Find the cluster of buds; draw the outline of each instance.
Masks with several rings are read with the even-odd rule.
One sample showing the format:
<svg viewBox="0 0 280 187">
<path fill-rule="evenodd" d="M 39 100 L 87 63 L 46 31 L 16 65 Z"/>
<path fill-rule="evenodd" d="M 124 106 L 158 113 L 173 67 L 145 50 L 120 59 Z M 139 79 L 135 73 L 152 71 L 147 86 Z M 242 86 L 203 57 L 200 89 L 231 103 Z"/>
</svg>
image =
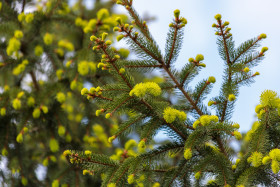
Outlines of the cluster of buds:
<svg viewBox="0 0 280 187">
<path fill-rule="evenodd" d="M 189 62 L 193 63 L 194 65 L 199 66 L 206 67 L 206 64 L 202 63 L 199 63 L 204 60 L 204 56 L 202 54 L 198 54 L 195 59 L 193 58 L 189 58 Z"/>
<path fill-rule="evenodd" d="M 87 99 L 88 99 L 100 96 L 102 94 L 102 90 L 99 86 L 97 87 L 93 87 L 89 89 L 91 90 L 86 89 L 88 88 L 83 88 L 81 91 L 81 95 L 87 95 Z"/>
<path fill-rule="evenodd" d="M 179 29 L 185 27 L 185 26 L 187 23 L 187 22 L 186 18 L 182 17 L 180 17 L 180 10 L 176 9 L 174 12 L 175 20 L 175 25 L 174 23 L 170 23 L 169 26 L 170 27 L 171 27 Z"/>
<path fill-rule="evenodd" d="M 103 54 L 102 57 L 101 62 L 97 64 L 99 65 L 96 67 L 101 68 L 103 69 L 101 70 L 110 70 L 110 63 L 109 65 L 110 61 L 112 63 L 121 58 L 120 57 L 119 55 L 114 55 L 114 56 L 112 59 L 109 55 Z"/>
<path fill-rule="evenodd" d="M 118 25 L 119 26 L 114 27 L 113 31 L 114 30 L 116 32 L 123 32 L 127 34 L 123 35 L 123 34 L 117 36 L 117 41 L 119 41 L 123 39 L 125 37 L 126 37 L 132 33 L 132 29 L 135 27 L 133 25 L 125 24 L 123 23 L 121 18 L 119 16 L 118 18 L 117 16 L 116 21 Z M 138 35 L 138 32 L 135 32 L 134 34 L 134 38 L 136 39 Z M 146 22 L 143 22 L 144 27 L 146 24 Z"/>
<path fill-rule="evenodd" d="M 230 22 L 226 21 L 222 22 L 221 18 L 223 17 L 219 14 L 218 14 L 215 16 L 215 20 L 216 18 L 218 24 L 215 23 L 211 25 L 213 26 L 211 27 L 216 28 L 220 30 L 218 32 L 217 30 L 215 34 L 220 36 L 223 35 L 225 36 L 225 39 L 227 39 L 231 37 L 233 35 L 230 32 L 231 28 L 228 27 L 229 23 Z"/>
<path fill-rule="evenodd" d="M 125 6 L 125 7 L 128 11 L 131 7 L 133 2 L 133 0 L 126 1 L 118 0 L 117 1 L 116 3 L 120 5 Z"/>
<path fill-rule="evenodd" d="M 99 38 L 94 35 L 93 34 L 90 38 L 90 40 L 96 43 L 97 45 L 92 48 L 94 50 L 98 50 L 102 48 L 105 49 L 112 44 L 112 41 L 109 40 L 105 41 L 106 37 L 107 39 L 108 33 L 104 32 L 103 34 L 102 32 L 101 38 Z"/>
</svg>

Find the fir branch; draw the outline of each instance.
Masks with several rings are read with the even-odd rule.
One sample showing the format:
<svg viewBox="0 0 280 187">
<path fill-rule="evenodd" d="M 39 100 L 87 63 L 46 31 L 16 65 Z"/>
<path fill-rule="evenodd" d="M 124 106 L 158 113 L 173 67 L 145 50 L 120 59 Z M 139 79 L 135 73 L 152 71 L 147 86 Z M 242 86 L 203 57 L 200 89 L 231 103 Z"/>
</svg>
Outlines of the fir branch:
<svg viewBox="0 0 280 187">
<path fill-rule="evenodd" d="M 218 20 L 218 24 L 220 31 L 220 33 L 223 39 L 224 48 L 225 50 L 227 59 L 226 60 L 228 65 L 232 64 L 230 60 L 230 58 L 227 44 L 226 39 L 226 38 L 223 28 L 221 20 Z"/>
<path fill-rule="evenodd" d="M 258 39 L 254 39 L 256 40 L 252 42 L 248 41 L 249 45 L 245 48 L 243 50 L 239 51 L 239 54 L 233 59 L 232 64 L 233 64 L 244 54 L 251 48 L 257 44 L 257 42 L 261 40 L 261 38 L 256 38 Z M 243 46 L 238 47 L 240 48 Z M 245 42 L 244 46 L 246 44 Z"/>
</svg>

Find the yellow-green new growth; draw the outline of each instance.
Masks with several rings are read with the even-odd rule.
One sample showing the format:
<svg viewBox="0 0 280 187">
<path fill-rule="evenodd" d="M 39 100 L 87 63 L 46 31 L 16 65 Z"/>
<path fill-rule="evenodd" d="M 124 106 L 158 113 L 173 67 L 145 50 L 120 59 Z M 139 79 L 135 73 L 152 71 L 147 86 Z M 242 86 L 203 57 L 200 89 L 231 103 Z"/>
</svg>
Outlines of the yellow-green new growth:
<svg viewBox="0 0 280 187">
<path fill-rule="evenodd" d="M 59 187 L 59 180 L 57 179 L 52 182 L 52 187 Z"/>
<path fill-rule="evenodd" d="M 237 140 L 241 140 L 242 138 L 242 136 L 240 132 L 238 131 L 234 131 L 233 134 Z"/>
<path fill-rule="evenodd" d="M 200 179 L 201 175 L 201 171 L 197 172 L 195 175 L 195 179 L 198 179 L 196 180 Z"/>
<path fill-rule="evenodd" d="M 52 152 L 56 152 L 59 151 L 59 145 L 56 139 L 52 138 L 51 137 L 49 144 L 50 149 Z"/>
<path fill-rule="evenodd" d="M 247 159 L 248 163 L 251 163 L 253 167 L 258 167 L 262 164 L 262 160 L 263 156 L 262 153 L 258 152 L 253 152 L 251 156 Z"/>
<path fill-rule="evenodd" d="M 279 103 L 280 105 L 280 100 L 276 92 L 271 90 L 266 90 L 263 92 L 262 93 L 260 97 L 260 102 L 263 107 L 269 107 L 274 108 L 278 107 Z"/>
<path fill-rule="evenodd" d="M 184 157 L 187 161 L 188 160 L 192 157 L 192 152 L 190 148 L 186 148 L 188 149 L 185 149 L 184 153 Z"/>
<path fill-rule="evenodd" d="M 234 101 L 236 98 L 234 94 L 230 94 L 228 97 L 229 102 L 230 101 Z"/>
<path fill-rule="evenodd" d="M 5 116 L 6 114 L 6 108 L 2 107 L 0 112 L 1 116 Z"/>
<path fill-rule="evenodd" d="M 48 33 L 45 34 L 43 39 L 45 44 L 47 45 L 51 45 L 53 41 L 53 35 Z"/>
<path fill-rule="evenodd" d="M 14 37 L 18 39 L 20 39 L 24 36 L 23 35 L 22 31 L 18 30 L 17 29 L 14 33 Z"/>
<path fill-rule="evenodd" d="M 131 174 L 129 175 L 127 180 L 128 184 L 133 184 L 135 181 L 134 175 L 135 176 L 134 174 Z"/>
<path fill-rule="evenodd" d="M 109 183 L 107 187 L 116 187 L 116 183 Z"/>
<path fill-rule="evenodd" d="M 135 147 L 136 145 L 137 147 L 137 142 L 133 139 L 131 139 L 126 142 L 124 148 L 125 146 L 125 150 L 129 150 Z"/>
<path fill-rule="evenodd" d="M 83 153 L 87 156 L 91 156 L 92 155 L 92 151 L 88 150 L 87 150 Z"/>
<path fill-rule="evenodd" d="M 145 152 L 146 148 L 146 142 L 144 139 L 142 140 L 138 143 L 138 151 L 141 153 Z"/>
<path fill-rule="evenodd" d="M 144 83 L 140 83 L 134 86 L 134 88 L 130 91 L 129 95 L 132 96 L 134 95 L 138 97 L 143 97 L 148 93 L 154 96 L 158 96 L 161 95 L 161 89 L 157 83 L 153 82 L 146 82 Z"/>
<path fill-rule="evenodd" d="M 56 98 L 58 102 L 63 103 L 65 102 L 66 98 L 65 94 L 63 92 L 59 92 L 59 94 L 58 92 Z"/>
<path fill-rule="evenodd" d="M 186 116 L 185 112 L 174 109 L 170 107 L 168 107 L 164 109 L 163 116 L 166 122 L 168 123 L 172 123 L 176 118 L 176 117 L 181 121 L 185 121 L 187 116 Z"/>
</svg>

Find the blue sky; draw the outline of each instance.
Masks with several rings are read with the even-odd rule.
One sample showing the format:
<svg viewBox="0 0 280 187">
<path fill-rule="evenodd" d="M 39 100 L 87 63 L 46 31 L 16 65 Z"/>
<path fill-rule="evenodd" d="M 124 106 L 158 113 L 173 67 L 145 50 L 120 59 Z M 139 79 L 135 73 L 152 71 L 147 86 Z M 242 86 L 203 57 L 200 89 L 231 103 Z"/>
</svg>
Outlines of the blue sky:
<svg viewBox="0 0 280 187">
<path fill-rule="evenodd" d="M 187 18 L 188 22 L 185 31 L 184 44 L 177 62 L 177 69 L 181 68 L 187 61 L 189 57 L 194 57 L 200 53 L 204 55 L 207 66 L 194 81 L 200 80 L 209 76 L 215 76 L 217 81 L 211 94 L 217 95 L 222 81 L 223 63 L 218 54 L 214 29 L 210 26 L 215 22 L 214 17 L 217 13 L 222 14 L 222 19 L 230 22 L 230 25 L 236 46 L 249 39 L 257 36 L 262 33 L 267 33 L 267 39 L 262 42 L 262 46 L 270 47 L 266 57 L 260 65 L 251 70 L 254 72 L 259 71 L 261 75 L 255 78 L 256 82 L 249 87 L 242 87 L 236 105 L 233 116 L 232 121 L 239 123 L 241 126 L 240 130 L 243 132 L 249 130 L 254 120 L 256 120 L 254 110 L 259 101 L 259 97 L 263 90 L 270 89 L 280 93 L 279 81 L 280 79 L 280 61 L 277 56 L 280 52 L 280 27 L 279 23 L 280 13 L 279 9 L 280 5 L 280 1 L 268 0 L 266 2 L 259 0 L 240 0 L 228 1 L 212 0 L 210 1 L 204 0 L 134 0 L 133 5 L 140 15 L 147 13 L 152 16 L 156 16 L 156 21 L 152 22 L 148 25 L 152 34 L 162 50 L 163 51 L 165 44 L 166 33 L 168 32 L 168 26 L 173 17 L 173 12 L 176 8 L 181 10 L 181 15 Z M 120 12 L 126 12 L 120 6 L 116 9 Z"/>
</svg>

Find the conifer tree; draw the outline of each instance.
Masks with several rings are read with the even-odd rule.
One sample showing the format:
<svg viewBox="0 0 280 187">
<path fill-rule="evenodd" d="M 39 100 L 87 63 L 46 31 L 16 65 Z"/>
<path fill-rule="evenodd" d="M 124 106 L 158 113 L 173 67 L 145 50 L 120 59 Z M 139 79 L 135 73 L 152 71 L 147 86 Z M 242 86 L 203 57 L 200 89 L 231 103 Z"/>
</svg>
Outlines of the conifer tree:
<svg viewBox="0 0 280 187">
<path fill-rule="evenodd" d="M 111 82 L 115 79 L 107 73 L 98 69 L 96 62 L 100 61 L 101 55 L 92 52 L 88 38 L 93 34 L 97 35 L 104 32 L 109 33 L 108 38 L 113 34 L 112 29 L 115 24 L 115 18 L 119 16 L 126 20 L 125 15 L 117 15 L 112 12 L 113 2 L 106 2 L 96 1 L 92 10 L 88 9 L 81 0 L 71 7 L 66 0 L 33 1 L 29 0 L 0 1 L 0 132 L 1 165 L 5 165 L 4 169 L 0 171 L 0 186 L 25 186 L 32 187 L 45 186 L 62 187 L 77 186 L 97 186 L 101 185 L 101 180 L 88 175 L 84 175 L 77 166 L 69 165 L 62 153 L 66 149 L 89 149 L 95 152 L 99 151 L 110 154 L 114 148 L 106 141 L 117 128 L 117 121 L 110 121 L 104 118 L 97 118 L 94 111 L 98 108 L 95 103 L 90 102 L 79 93 L 85 85 L 95 86 L 100 89 L 97 85 Z M 125 49 L 114 49 L 124 60 L 129 52 Z M 102 94 L 96 97 L 102 99 Z"/>
<path fill-rule="evenodd" d="M 223 20 L 220 14 L 215 15 L 215 22 L 212 26 L 217 36 L 217 43 L 220 56 L 224 62 L 224 68 L 223 82 L 218 96 L 211 96 L 207 106 L 207 99 L 216 80 L 213 76 L 202 80 L 192 89 L 189 84 L 196 75 L 206 67 L 203 54 L 198 54 L 191 57 L 183 68 L 179 71 L 175 69 L 176 61 L 182 45 L 184 28 L 187 24 L 186 18 L 180 16 L 180 10 L 174 10 L 174 17 L 169 26 L 164 54 L 160 50 L 156 42 L 153 38 L 145 21 L 140 18 L 132 5 L 133 0 L 119 0 L 115 3 L 125 7 L 131 18 L 131 24 L 120 17 L 116 18 L 117 25 L 113 30 L 118 32 L 117 41 L 125 40 L 130 50 L 137 54 L 138 59 L 134 60 L 122 59 L 111 47 L 112 42 L 107 39 L 107 33 L 90 36 L 94 51 L 103 56 L 97 67 L 109 72 L 118 81 L 100 86 L 102 99 L 96 96 L 100 96 L 99 90 L 83 88 L 80 95 L 94 99 L 99 109 L 95 111 L 97 116 L 103 116 L 109 119 L 119 117 L 125 120 L 119 125 L 118 130 L 107 141 L 115 146 L 119 147 L 117 139 L 121 140 L 133 133 L 139 136 L 140 140 L 131 139 L 126 142 L 122 148 L 117 148 L 114 155 L 103 154 L 89 150 L 65 150 L 64 155 L 68 158 L 70 163 L 82 169 L 84 173 L 102 177 L 102 186 L 114 187 L 119 186 L 222 186 L 226 187 L 235 186 L 240 187 L 260 185 L 277 186 L 280 159 L 279 138 L 280 100 L 276 92 L 269 90 L 264 91 L 260 98 L 260 104 L 256 108 L 258 119 L 253 125 L 251 130 L 244 136 L 238 131 L 239 124 L 231 121 L 231 116 L 234 110 L 234 105 L 239 93 L 239 87 L 252 84 L 260 72 L 253 72 L 252 68 L 258 65 L 264 57 L 268 47 L 263 47 L 259 52 L 260 42 L 267 37 L 265 33 L 242 43 L 236 48 L 228 21 Z M 165 131 L 171 140 L 152 147 L 154 143 L 154 136 L 160 131 Z M 143 77 L 137 75 L 158 70 L 163 73 L 161 78 L 155 78 L 147 74 Z M 241 145 L 240 151 L 236 152 L 229 144 L 232 139 L 238 140 Z"/>
</svg>

